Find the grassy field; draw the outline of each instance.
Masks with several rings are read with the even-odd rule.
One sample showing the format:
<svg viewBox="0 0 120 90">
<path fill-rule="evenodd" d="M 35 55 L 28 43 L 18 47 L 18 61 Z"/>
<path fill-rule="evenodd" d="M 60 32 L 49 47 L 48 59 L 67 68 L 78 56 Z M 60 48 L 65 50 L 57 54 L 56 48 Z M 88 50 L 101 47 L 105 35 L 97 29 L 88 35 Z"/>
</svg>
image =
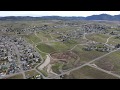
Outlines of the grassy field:
<svg viewBox="0 0 120 90">
<path fill-rule="evenodd" d="M 40 54 L 44 60 L 46 59 L 46 55 L 48 55 L 39 51 Z"/>
<path fill-rule="evenodd" d="M 30 36 L 24 36 L 25 39 L 28 43 L 33 44 L 35 43 L 33 42 L 32 41 L 29 37 Z"/>
<path fill-rule="evenodd" d="M 54 52 L 55 52 L 55 50 L 52 46 L 45 44 L 42 43 L 38 45 L 37 48 L 43 52 L 49 53 Z"/>
<path fill-rule="evenodd" d="M 89 34 L 91 35 L 86 35 L 86 38 L 90 40 L 102 43 L 105 43 L 108 37 L 109 39 L 110 35 L 98 34 Z"/>
<path fill-rule="evenodd" d="M 48 75 L 48 73 L 44 70 L 40 70 L 40 71 L 46 78 Z"/>
<path fill-rule="evenodd" d="M 33 41 L 35 43 L 41 42 L 41 39 L 40 39 L 33 34 L 25 37 L 28 38 L 28 39 Z"/>
<path fill-rule="evenodd" d="M 48 53 L 55 52 L 63 52 L 69 50 L 74 46 L 76 45 L 76 43 L 72 43 L 66 42 L 64 43 L 60 42 L 49 42 L 51 43 L 47 43 L 45 44 L 41 43 L 36 47 L 39 49 L 44 52 Z"/>
<path fill-rule="evenodd" d="M 72 40 L 68 40 L 70 41 L 62 42 L 53 42 L 49 43 L 57 52 L 61 52 L 69 50 L 75 46 L 77 43 L 78 45 L 78 43 Z"/>
<path fill-rule="evenodd" d="M 53 39 L 54 40 L 55 40 L 59 37 L 61 36 L 61 35 L 54 33 L 56 34 L 51 33 L 51 35 Z"/>
<path fill-rule="evenodd" d="M 70 49 L 72 48 L 77 44 L 79 43 L 75 40 L 69 40 L 63 43 Z"/>
<path fill-rule="evenodd" d="M 36 49 L 42 57 L 44 59 L 46 59 L 46 55 L 48 54 L 42 52 L 36 47 L 35 46 Z"/>
<path fill-rule="evenodd" d="M 118 79 L 118 78 L 108 74 L 104 72 L 98 70 L 94 68 L 87 66 L 85 66 L 80 69 L 74 71 L 69 74 L 70 75 L 65 75 L 63 79 Z"/>
<path fill-rule="evenodd" d="M 73 59 L 68 60 L 68 63 L 64 63 L 62 69 L 63 70 L 68 70 L 73 68 L 77 66 L 76 65 L 75 63 L 76 59 L 71 58 Z M 80 65 L 79 61 L 77 64 L 78 65 L 79 64 Z"/>
<path fill-rule="evenodd" d="M 64 51 L 69 50 L 69 47 L 64 44 L 65 43 L 59 42 L 53 42 L 51 43 L 50 43 L 53 48 L 57 51 L 60 52 Z"/>
<path fill-rule="evenodd" d="M 64 65 L 63 64 L 58 62 L 56 63 L 52 66 L 52 71 L 58 74 L 60 74 L 60 70 L 59 72 L 60 68 Z"/>
<path fill-rule="evenodd" d="M 36 33 L 38 34 L 36 35 L 39 35 L 43 37 L 47 37 L 50 38 L 50 35 L 47 35 L 50 33 L 47 31 L 41 31 Z"/>
<path fill-rule="evenodd" d="M 115 44 L 120 44 L 120 39 L 115 39 L 117 38 L 113 37 L 109 40 L 108 44 L 117 45 Z"/>
<path fill-rule="evenodd" d="M 95 62 L 94 63 L 99 67 L 108 71 L 111 71 L 112 72 L 120 75 L 120 51 L 118 51 L 113 53 L 112 53 L 109 55 Z"/>
<path fill-rule="evenodd" d="M 26 71 L 25 74 L 26 77 L 30 77 L 35 76 L 40 74 L 34 70 L 30 70 L 32 71 Z"/>
<path fill-rule="evenodd" d="M 106 54 L 106 52 L 92 51 L 87 51 L 83 50 L 83 47 L 85 46 L 79 45 L 71 51 L 73 51 L 73 54 L 72 55 L 68 54 L 70 53 L 65 54 L 65 51 L 64 50 L 65 50 L 63 47 L 63 50 L 61 48 L 61 50 L 64 51 L 59 53 L 61 53 L 61 54 L 57 53 L 59 54 L 55 53 L 55 56 L 54 54 L 50 55 L 54 58 L 55 58 L 59 59 L 56 57 L 59 57 L 60 55 L 61 59 L 63 56 L 63 55 L 65 55 L 67 55 L 71 57 L 72 58 L 67 59 L 67 58 L 63 58 L 64 59 L 66 59 L 66 62 L 67 63 L 64 63 L 62 68 L 63 70 L 67 70 L 75 67 L 83 64 L 92 60 L 105 54 Z M 53 67 L 56 67 L 60 64 L 58 64 Z M 55 47 L 58 48 L 59 50 L 59 47 Z M 58 70 L 53 69 L 56 71 Z M 64 53 L 64 54 L 62 55 L 62 53 Z M 59 61 L 60 60 L 56 61 L 59 62 Z M 72 56 L 73 55 L 74 55 L 74 57 Z"/>
<path fill-rule="evenodd" d="M 94 51 L 86 51 L 81 48 L 85 47 L 80 45 L 78 46 L 72 50 L 73 52 L 77 54 L 80 58 L 80 61 L 78 61 L 82 63 L 83 61 L 84 63 L 92 60 L 105 54 L 107 52 L 102 52 L 96 51 L 92 50 Z"/>
<path fill-rule="evenodd" d="M 41 37 L 41 39 L 43 42 L 46 41 L 50 40 L 48 41 L 52 40 L 50 36 L 47 32 L 41 32 L 43 31 L 39 32 L 38 31 L 37 35 L 40 39 Z"/>
<path fill-rule="evenodd" d="M 83 37 L 80 38 L 76 39 L 72 39 L 75 41 L 77 42 L 75 43 L 84 44 L 88 42 L 88 40 L 84 39 L 83 38 Z"/>
<path fill-rule="evenodd" d="M 46 60 L 46 54 L 41 52 L 40 51 L 37 47 L 34 47 L 40 54 L 44 60 L 45 58 Z M 29 43 L 33 45 L 34 46 L 35 45 L 34 42 L 33 42 L 25 36 L 24 37 L 27 41 Z"/>
<path fill-rule="evenodd" d="M 18 74 L 7 78 L 8 79 L 23 79 L 23 75 L 22 74 Z"/>
</svg>

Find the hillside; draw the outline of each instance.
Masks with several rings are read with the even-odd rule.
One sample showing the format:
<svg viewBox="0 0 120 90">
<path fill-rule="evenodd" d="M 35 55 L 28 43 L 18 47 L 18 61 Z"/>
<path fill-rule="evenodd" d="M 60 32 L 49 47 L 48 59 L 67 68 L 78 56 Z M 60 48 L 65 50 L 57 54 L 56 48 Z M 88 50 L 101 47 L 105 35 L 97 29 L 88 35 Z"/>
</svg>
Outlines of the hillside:
<svg viewBox="0 0 120 90">
<path fill-rule="evenodd" d="M 114 15 L 114 16 L 106 14 L 102 14 L 98 15 L 94 15 L 85 17 L 75 17 L 73 16 L 69 17 L 55 16 L 47 16 L 37 17 L 23 16 L 14 16 L 0 17 L 0 20 L 103 20 L 116 21 L 120 21 L 120 15 Z"/>
</svg>

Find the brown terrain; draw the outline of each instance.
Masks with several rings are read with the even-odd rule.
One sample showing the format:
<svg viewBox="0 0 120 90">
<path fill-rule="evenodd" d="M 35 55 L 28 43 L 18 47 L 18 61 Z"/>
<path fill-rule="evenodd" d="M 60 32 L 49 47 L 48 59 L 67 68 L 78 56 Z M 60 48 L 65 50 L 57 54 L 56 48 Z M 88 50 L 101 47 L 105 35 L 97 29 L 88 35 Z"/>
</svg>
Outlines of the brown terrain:
<svg viewBox="0 0 120 90">
<path fill-rule="evenodd" d="M 72 51 L 68 51 L 66 52 L 56 53 L 52 53 L 51 56 L 53 59 L 51 60 L 57 61 L 55 60 L 59 60 L 67 63 L 69 60 L 73 59 L 77 60 L 78 56 L 74 53 Z"/>
</svg>

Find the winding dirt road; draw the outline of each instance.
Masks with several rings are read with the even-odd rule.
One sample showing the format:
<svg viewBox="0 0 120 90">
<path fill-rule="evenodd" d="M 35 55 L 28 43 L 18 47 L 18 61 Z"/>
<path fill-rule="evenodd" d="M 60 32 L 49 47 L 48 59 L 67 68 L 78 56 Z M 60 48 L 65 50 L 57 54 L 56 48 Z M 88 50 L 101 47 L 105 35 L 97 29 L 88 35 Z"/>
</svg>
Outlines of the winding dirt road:
<svg viewBox="0 0 120 90">
<path fill-rule="evenodd" d="M 50 63 L 50 55 L 49 54 L 45 56 L 47 56 L 47 57 L 43 64 L 38 67 L 39 70 L 41 70 L 45 67 Z"/>
</svg>

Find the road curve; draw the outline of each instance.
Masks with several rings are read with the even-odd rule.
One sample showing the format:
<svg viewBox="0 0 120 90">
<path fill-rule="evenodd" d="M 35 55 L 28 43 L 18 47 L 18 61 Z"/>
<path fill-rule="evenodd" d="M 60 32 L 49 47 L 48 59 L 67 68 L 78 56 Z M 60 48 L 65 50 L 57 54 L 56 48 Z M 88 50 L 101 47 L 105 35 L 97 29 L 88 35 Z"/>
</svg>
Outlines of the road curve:
<svg viewBox="0 0 120 90">
<path fill-rule="evenodd" d="M 97 58 L 93 59 L 93 60 L 82 65 L 72 69 L 62 73 L 56 76 L 50 78 L 53 78 L 51 79 L 57 78 L 61 76 L 71 72 L 81 68 L 85 66 L 90 64 L 91 63 L 100 59 L 110 54 L 119 50 L 120 48 L 117 49 L 112 51 Z"/>
<path fill-rule="evenodd" d="M 41 70 L 45 67 L 50 63 L 50 55 L 49 54 L 45 56 L 47 56 L 47 57 L 44 63 L 37 68 L 40 70 Z"/>
</svg>

